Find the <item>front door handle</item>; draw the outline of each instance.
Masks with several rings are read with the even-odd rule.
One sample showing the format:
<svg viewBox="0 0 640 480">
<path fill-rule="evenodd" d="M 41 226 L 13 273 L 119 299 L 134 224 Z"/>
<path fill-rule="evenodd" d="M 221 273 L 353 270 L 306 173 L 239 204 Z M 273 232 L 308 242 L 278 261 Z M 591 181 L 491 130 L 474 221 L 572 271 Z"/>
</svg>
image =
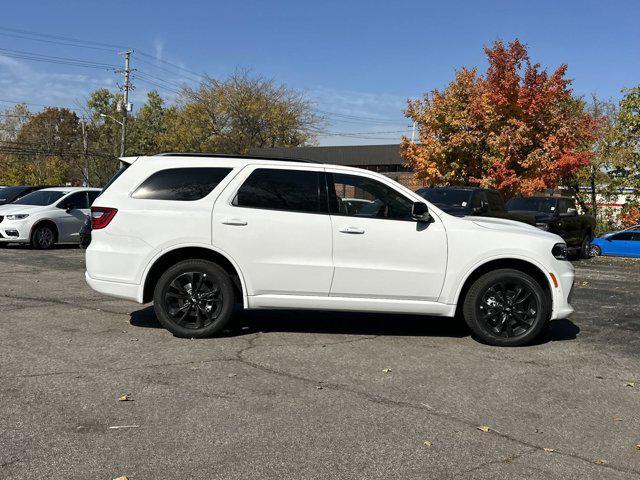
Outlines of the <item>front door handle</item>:
<svg viewBox="0 0 640 480">
<path fill-rule="evenodd" d="M 237 226 L 245 226 L 249 223 L 247 221 L 239 218 L 228 218 L 221 222 L 226 225 Z"/>
<path fill-rule="evenodd" d="M 357 227 L 345 227 L 338 230 L 342 233 L 353 234 L 364 234 L 365 230 L 361 228 Z"/>
</svg>

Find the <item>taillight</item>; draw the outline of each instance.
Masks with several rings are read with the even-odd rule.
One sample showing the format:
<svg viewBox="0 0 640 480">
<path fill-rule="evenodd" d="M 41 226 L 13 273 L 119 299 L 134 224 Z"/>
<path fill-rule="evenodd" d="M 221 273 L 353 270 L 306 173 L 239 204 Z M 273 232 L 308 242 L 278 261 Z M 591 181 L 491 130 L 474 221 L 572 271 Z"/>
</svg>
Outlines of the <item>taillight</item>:
<svg viewBox="0 0 640 480">
<path fill-rule="evenodd" d="M 117 209 L 113 208 L 103 207 L 91 207 L 91 218 L 92 230 L 96 230 L 104 228 L 108 225 L 117 213 Z"/>
</svg>

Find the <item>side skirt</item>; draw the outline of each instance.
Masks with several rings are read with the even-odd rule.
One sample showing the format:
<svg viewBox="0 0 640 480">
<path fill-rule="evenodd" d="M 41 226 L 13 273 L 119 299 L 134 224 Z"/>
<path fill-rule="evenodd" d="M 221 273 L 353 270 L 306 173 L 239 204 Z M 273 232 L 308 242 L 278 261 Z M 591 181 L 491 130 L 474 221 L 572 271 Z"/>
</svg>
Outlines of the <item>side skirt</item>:
<svg viewBox="0 0 640 480">
<path fill-rule="evenodd" d="M 304 309 L 350 311 L 362 311 L 417 314 L 450 317 L 455 317 L 456 306 L 437 302 L 408 300 L 365 298 L 315 296 L 283 295 L 265 294 L 265 295 L 248 296 L 248 308 L 253 309 Z"/>
</svg>

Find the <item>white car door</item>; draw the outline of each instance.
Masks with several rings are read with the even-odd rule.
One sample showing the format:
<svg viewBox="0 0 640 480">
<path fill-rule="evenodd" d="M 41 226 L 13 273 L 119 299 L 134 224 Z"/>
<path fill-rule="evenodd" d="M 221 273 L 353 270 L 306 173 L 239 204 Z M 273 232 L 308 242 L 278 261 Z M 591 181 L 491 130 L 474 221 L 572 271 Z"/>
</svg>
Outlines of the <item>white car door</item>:
<svg viewBox="0 0 640 480">
<path fill-rule="evenodd" d="M 214 207 L 212 233 L 213 245 L 227 253 L 238 263 L 246 281 L 249 295 L 297 295 L 328 296 L 333 272 L 331 219 L 328 214 L 325 179 L 322 167 L 303 165 L 296 167 L 249 165 L 232 180 L 217 200 Z"/>
<path fill-rule="evenodd" d="M 447 261 L 447 245 L 446 232 L 440 220 L 435 215 L 431 222 L 417 222 L 410 216 L 414 200 L 394 188 L 392 182 L 383 182 L 372 176 L 347 174 L 327 169 L 333 233 L 333 258 L 335 270 L 330 295 L 342 297 L 361 297 L 434 301 L 438 299 L 445 277 Z M 354 197 L 369 201 L 356 209 L 351 207 Z"/>
<path fill-rule="evenodd" d="M 58 230 L 60 242 L 72 242 L 79 241 L 79 232 L 86 218 L 90 213 L 88 197 L 86 191 L 82 191 L 73 193 L 64 198 L 56 204 L 55 217 L 51 219 L 56 223 Z"/>
</svg>

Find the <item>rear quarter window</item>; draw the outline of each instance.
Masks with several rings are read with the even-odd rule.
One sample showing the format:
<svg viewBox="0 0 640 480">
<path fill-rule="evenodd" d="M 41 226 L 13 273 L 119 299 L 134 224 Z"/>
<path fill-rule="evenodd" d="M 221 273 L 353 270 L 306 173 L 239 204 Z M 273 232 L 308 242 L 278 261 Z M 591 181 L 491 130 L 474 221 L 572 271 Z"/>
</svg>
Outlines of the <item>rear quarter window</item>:
<svg viewBox="0 0 640 480">
<path fill-rule="evenodd" d="M 158 171 L 146 179 L 133 193 L 131 197 L 139 199 L 186 201 L 193 201 L 201 199 L 208 195 L 230 172 L 232 168 L 175 168 Z"/>
</svg>

